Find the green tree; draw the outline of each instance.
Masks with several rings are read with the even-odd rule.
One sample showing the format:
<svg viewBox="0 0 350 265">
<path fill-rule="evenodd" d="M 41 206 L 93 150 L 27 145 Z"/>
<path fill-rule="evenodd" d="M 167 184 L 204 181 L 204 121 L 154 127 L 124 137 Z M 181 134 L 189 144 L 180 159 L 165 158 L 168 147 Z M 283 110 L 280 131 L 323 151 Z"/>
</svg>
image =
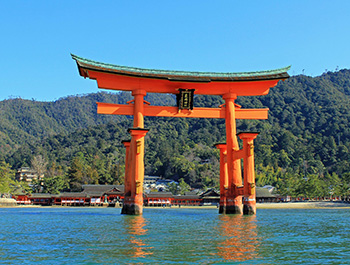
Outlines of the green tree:
<svg viewBox="0 0 350 265">
<path fill-rule="evenodd" d="M 72 160 L 69 168 L 68 169 L 67 175 L 69 179 L 69 184 L 71 192 L 72 191 L 80 191 L 85 180 L 87 179 L 85 169 L 85 159 L 83 153 L 80 152 L 76 154 L 76 155 Z"/>
<path fill-rule="evenodd" d="M 5 161 L 0 161 L 0 194 L 3 193 L 11 193 L 14 189 L 16 187 L 16 183 L 14 180 L 14 172 L 10 169 L 10 165 L 4 162 Z"/>
<path fill-rule="evenodd" d="M 179 193 L 179 189 L 178 185 L 174 182 L 173 182 L 169 184 L 168 189 L 173 195 L 178 195 Z"/>
<path fill-rule="evenodd" d="M 190 185 L 185 182 L 183 178 L 180 178 L 179 181 L 178 189 L 179 189 L 178 193 L 180 194 L 184 194 L 186 192 L 190 191 L 191 188 Z"/>
<path fill-rule="evenodd" d="M 58 167 L 55 162 L 53 162 L 48 169 L 44 179 L 43 180 L 43 192 L 47 193 L 56 194 L 69 188 L 69 183 L 68 179 L 60 165 Z"/>
<path fill-rule="evenodd" d="M 31 184 L 30 188 L 31 187 L 33 193 L 40 193 L 42 191 L 42 187 L 43 183 L 41 179 L 37 178 L 39 179 L 32 180 Z"/>
<path fill-rule="evenodd" d="M 111 184 L 120 185 L 124 184 L 125 176 L 125 165 L 114 164 L 113 166 L 112 164 L 110 171 L 112 182 Z"/>
<path fill-rule="evenodd" d="M 343 195 L 347 185 L 346 184 L 346 183 L 341 180 L 337 174 L 333 172 L 332 174 L 326 174 L 325 177 L 326 184 L 327 188 L 326 192 L 328 196 L 330 195 L 331 197 L 335 196 L 339 196 Z"/>
<path fill-rule="evenodd" d="M 285 173 L 281 175 L 276 184 L 277 192 L 278 193 L 285 196 L 290 196 L 294 197 L 303 196 L 300 192 L 300 187 L 302 184 L 303 178 L 296 172 L 290 171 L 286 171 Z"/>
<path fill-rule="evenodd" d="M 321 180 L 318 175 L 313 174 L 309 174 L 302 184 L 301 185 L 301 194 L 305 197 L 312 199 L 319 197 L 327 196 L 328 194 L 328 188 L 326 182 Z"/>
</svg>

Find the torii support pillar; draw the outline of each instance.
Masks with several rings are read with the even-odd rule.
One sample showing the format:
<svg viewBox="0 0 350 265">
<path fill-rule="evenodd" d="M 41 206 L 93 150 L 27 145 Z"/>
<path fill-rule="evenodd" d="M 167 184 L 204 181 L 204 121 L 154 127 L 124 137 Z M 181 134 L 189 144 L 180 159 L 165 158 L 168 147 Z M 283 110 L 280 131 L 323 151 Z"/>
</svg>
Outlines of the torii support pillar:
<svg viewBox="0 0 350 265">
<path fill-rule="evenodd" d="M 129 153 L 131 142 L 130 140 L 123 140 L 122 142 L 126 150 L 125 161 L 125 169 L 124 186 L 124 196 L 130 196 L 131 194 L 131 176 L 129 173 Z"/>
<path fill-rule="evenodd" d="M 130 175 L 130 197 L 127 193 L 125 196 L 122 210 L 121 214 L 137 215 L 141 215 L 143 211 L 143 190 L 144 168 L 144 137 L 149 130 L 141 128 L 132 128 L 128 130 L 132 137 L 130 146 L 128 163 L 127 168 L 128 175 Z"/>
<path fill-rule="evenodd" d="M 228 182 L 227 160 L 226 153 L 227 155 L 227 148 L 226 143 L 219 143 L 214 146 L 220 150 L 220 198 L 219 213 L 225 213 L 226 211 L 227 198 Z"/>
<path fill-rule="evenodd" d="M 238 134 L 239 138 L 243 140 L 243 157 L 244 163 L 243 161 L 244 173 L 244 195 L 243 210 L 243 214 L 247 215 L 251 215 L 256 214 L 256 203 L 255 180 L 255 176 L 254 153 L 254 146 L 253 142 L 259 133 L 247 132 L 243 132 Z"/>
</svg>

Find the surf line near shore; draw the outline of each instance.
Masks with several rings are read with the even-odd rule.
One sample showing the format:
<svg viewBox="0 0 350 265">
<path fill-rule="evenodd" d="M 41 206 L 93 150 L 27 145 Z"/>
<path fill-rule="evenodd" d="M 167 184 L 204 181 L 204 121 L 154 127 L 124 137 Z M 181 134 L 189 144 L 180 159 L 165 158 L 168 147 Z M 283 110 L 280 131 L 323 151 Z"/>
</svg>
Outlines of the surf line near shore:
<svg viewBox="0 0 350 265">
<path fill-rule="evenodd" d="M 311 209 L 330 208 L 341 208 L 350 209 L 350 203 L 346 202 L 339 201 L 333 202 L 335 201 L 311 201 L 309 202 L 296 202 L 276 203 L 257 203 L 257 209 L 307 209 Z"/>
<path fill-rule="evenodd" d="M 284 202 L 262 203 L 256 203 L 257 209 L 326 209 L 333 208 L 350 209 L 350 204 L 349 202 L 337 201 L 310 201 L 308 202 Z M 204 206 L 181 206 L 181 208 L 200 209 L 213 209 L 218 207 L 214 205 L 206 205 Z M 178 209 L 177 205 L 172 207 L 167 206 L 163 207 L 155 207 L 145 206 L 145 208 L 150 209 L 158 209 L 162 208 L 167 209 Z"/>
</svg>

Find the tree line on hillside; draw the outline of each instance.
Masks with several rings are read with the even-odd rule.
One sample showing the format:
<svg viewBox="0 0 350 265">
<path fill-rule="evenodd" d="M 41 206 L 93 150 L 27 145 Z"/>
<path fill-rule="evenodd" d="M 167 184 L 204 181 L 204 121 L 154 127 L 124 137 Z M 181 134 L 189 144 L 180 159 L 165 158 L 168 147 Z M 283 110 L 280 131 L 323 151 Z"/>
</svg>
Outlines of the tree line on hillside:
<svg viewBox="0 0 350 265">
<path fill-rule="evenodd" d="M 292 77 L 272 88 L 268 95 L 259 97 L 241 97 L 236 101 L 244 108 L 269 108 L 269 119 L 261 121 L 249 120 L 237 120 L 237 131 L 261 131 L 255 143 L 256 178 L 258 185 L 275 185 L 280 193 L 295 196 L 322 196 L 333 194 L 344 195 L 349 194 L 349 186 L 350 110 L 350 70 L 342 70 L 334 73 L 329 72 L 314 78 L 302 75 Z M 133 126 L 130 117 L 116 117 L 95 114 L 95 101 L 124 103 L 131 98 L 129 93 L 122 92 L 116 94 L 100 93 L 77 97 L 63 98 L 51 104 L 56 104 L 57 114 L 44 103 L 19 99 L 0 102 L 0 111 L 5 114 L 0 117 L 0 148 L 5 148 L 9 144 L 11 152 L 2 153 L 2 160 L 13 170 L 25 165 L 30 166 L 33 158 L 40 155 L 47 161 L 47 169 L 62 177 L 65 183 L 63 189 L 78 190 L 81 185 L 89 183 L 110 184 L 123 182 L 125 150 L 120 141 L 130 138 L 126 130 Z M 145 174 L 156 175 L 177 180 L 181 178 L 193 187 L 219 187 L 219 152 L 212 146 L 216 143 L 225 141 L 225 121 L 220 119 L 195 119 L 157 118 L 145 117 L 145 127 L 150 130 L 145 139 Z M 223 103 L 222 97 L 198 95 L 195 99 L 195 107 L 217 107 Z M 146 100 L 155 105 L 175 105 L 175 97 L 171 95 L 148 94 Z M 16 104 L 29 106 L 28 111 L 22 110 L 23 116 L 13 113 Z M 33 120 L 31 130 L 23 125 L 30 115 Z M 44 134 L 46 127 L 52 127 L 50 133 Z M 51 119 L 51 123 L 46 121 L 45 115 Z M 8 132 L 9 124 L 13 126 Z"/>
</svg>

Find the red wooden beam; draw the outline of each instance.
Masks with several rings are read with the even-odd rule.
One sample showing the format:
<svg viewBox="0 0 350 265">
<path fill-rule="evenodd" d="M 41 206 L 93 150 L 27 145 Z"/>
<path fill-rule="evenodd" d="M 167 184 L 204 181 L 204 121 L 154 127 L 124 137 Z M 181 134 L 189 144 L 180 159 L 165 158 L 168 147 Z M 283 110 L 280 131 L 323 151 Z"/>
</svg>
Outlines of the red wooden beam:
<svg viewBox="0 0 350 265">
<path fill-rule="evenodd" d="M 154 106 L 144 105 L 144 116 L 174 117 L 185 118 L 225 118 L 225 108 L 195 108 L 192 110 L 183 110 L 179 111 L 178 107 L 160 106 Z M 97 114 L 123 115 L 133 115 L 134 105 L 103 103 L 97 102 Z M 236 116 L 236 119 L 268 119 L 268 108 L 264 109 L 246 109 L 236 108 L 235 112 Z"/>
</svg>

